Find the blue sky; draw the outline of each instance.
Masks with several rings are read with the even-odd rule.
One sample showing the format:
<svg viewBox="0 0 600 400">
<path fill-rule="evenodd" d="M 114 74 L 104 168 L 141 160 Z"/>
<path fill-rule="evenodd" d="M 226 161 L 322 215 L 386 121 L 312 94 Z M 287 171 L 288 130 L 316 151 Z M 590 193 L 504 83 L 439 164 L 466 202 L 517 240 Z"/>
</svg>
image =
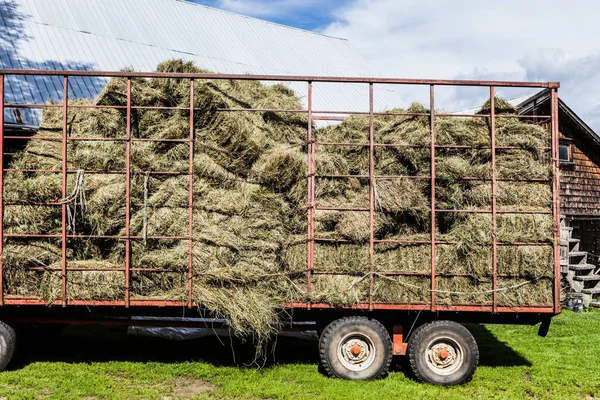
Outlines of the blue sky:
<svg viewBox="0 0 600 400">
<path fill-rule="evenodd" d="M 333 0 L 323 0 L 319 1 L 307 0 L 273 0 L 269 1 L 253 0 L 191 0 L 197 3 L 217 8 L 225 9 L 231 11 L 286 25 L 308 30 L 318 30 L 326 28 L 334 20 L 333 11 L 340 8 L 346 2 Z"/>
<path fill-rule="evenodd" d="M 600 134 L 600 65 L 600 25 L 597 20 L 600 10 L 600 2 L 596 0 L 579 0 L 575 2 L 560 0 L 507 0 L 492 2 L 476 0 L 210 0 L 193 0 L 198 3 L 254 17 L 347 39 L 371 66 L 374 75 L 390 77 L 417 78 L 561 81 L 560 97 L 593 128 Z M 451 110 L 459 110 L 473 107 L 481 101 L 481 93 L 473 93 L 463 89 L 449 89 L 439 94 L 438 103 Z M 426 94 L 407 88 L 403 93 L 406 102 L 426 100 Z M 532 92 L 500 92 L 505 97 L 518 97 Z"/>
</svg>

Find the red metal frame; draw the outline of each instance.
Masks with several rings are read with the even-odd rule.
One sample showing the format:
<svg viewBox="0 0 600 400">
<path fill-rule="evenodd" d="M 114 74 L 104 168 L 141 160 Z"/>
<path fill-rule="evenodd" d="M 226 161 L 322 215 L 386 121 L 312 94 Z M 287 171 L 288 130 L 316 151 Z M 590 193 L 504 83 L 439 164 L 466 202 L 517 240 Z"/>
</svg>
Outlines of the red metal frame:
<svg viewBox="0 0 600 400">
<path fill-rule="evenodd" d="M 492 216 L 492 275 L 493 305 L 493 311 L 496 312 L 497 308 L 497 291 L 498 287 L 497 282 L 497 206 L 496 202 L 497 198 L 496 165 L 496 147 L 495 112 L 495 91 L 494 87 L 490 87 L 490 120 L 491 142 L 491 155 L 492 177 L 491 183 L 492 195 L 492 208 L 491 212 Z"/>
<path fill-rule="evenodd" d="M 67 143 L 68 129 L 67 125 L 68 115 L 68 76 L 65 74 L 63 81 L 63 106 L 62 147 L 62 198 L 67 198 Z M 62 306 L 67 307 L 67 233 L 66 229 L 67 217 L 67 203 L 62 203 L 61 220 L 61 250 L 62 254 L 61 258 L 62 274 L 61 280 L 62 284 Z"/>
<path fill-rule="evenodd" d="M 311 306 L 311 293 L 312 273 L 314 266 L 314 245 L 315 241 L 314 234 L 314 219 L 316 208 L 314 191 L 315 183 L 315 144 L 312 135 L 313 116 L 312 113 L 312 81 L 308 81 L 308 88 L 307 104 L 308 110 L 307 143 L 307 162 L 308 166 L 307 181 L 307 202 L 308 206 L 307 215 L 308 238 L 307 247 L 307 306 L 309 310 Z"/>
<path fill-rule="evenodd" d="M 54 303 L 64 306 L 119 306 L 195 307 L 193 299 L 193 195 L 194 125 L 194 82 L 199 79 L 226 80 L 294 81 L 307 83 L 307 110 L 232 108 L 221 108 L 218 112 L 278 112 L 306 114 L 308 118 L 306 142 L 307 154 L 307 206 L 302 209 L 307 214 L 307 271 L 300 271 L 306 274 L 306 301 L 285 304 L 284 307 L 304 309 L 329 309 L 333 306 L 311 302 L 312 276 L 336 273 L 315 270 L 314 250 L 316 242 L 350 242 L 346 240 L 319 238 L 315 236 L 315 211 L 320 210 L 369 212 L 369 291 L 368 302 L 342 308 L 361 310 L 456 311 L 503 313 L 560 313 L 559 183 L 558 174 L 558 82 L 516 82 L 363 78 L 257 75 L 148 73 L 130 72 L 11 70 L 0 70 L 0 165 L 4 166 L 4 139 L 56 140 L 62 143 L 62 165 L 60 170 L 21 170 L 5 167 L 0 175 L 0 239 L 0 255 L 6 238 L 56 238 L 61 240 L 61 267 L 52 270 L 61 272 L 62 299 Z M 67 145 L 68 141 L 121 141 L 126 143 L 125 170 L 95 171 L 86 169 L 85 173 L 122 174 L 126 176 L 126 218 L 124 235 L 120 236 L 68 234 L 67 229 L 67 205 L 59 202 L 36 202 L 27 205 L 61 206 L 61 234 L 5 234 L 4 229 L 3 212 L 6 205 L 24 204 L 16 202 L 4 202 L 3 177 L 5 172 L 62 173 L 62 196 L 67 197 L 67 176 L 77 170 L 67 169 Z M 136 141 L 189 143 L 189 163 L 187 171 L 151 171 L 155 175 L 188 175 L 188 228 L 186 236 L 147 236 L 152 239 L 188 240 L 187 295 L 184 301 L 168 301 L 157 299 L 131 299 L 131 273 L 141 271 L 158 273 L 171 271 L 156 269 L 131 267 L 131 241 L 143 239 L 130 233 L 131 201 L 131 144 Z M 436 245 L 455 243 L 436 239 L 436 214 L 449 212 L 474 213 L 490 213 L 492 217 L 492 267 L 491 271 L 493 294 L 491 304 L 447 306 L 436 302 L 436 277 L 469 276 L 465 274 L 440 274 L 436 272 Z M 551 92 L 551 115 L 533 115 L 521 116 L 535 121 L 551 119 L 551 145 L 543 150 L 550 150 L 554 176 L 550 179 L 502 179 L 497 177 L 496 164 L 496 151 L 500 149 L 516 149 L 516 146 L 496 146 L 495 119 L 513 117 L 495 114 L 495 87 L 548 88 Z M 377 179 L 411 179 L 428 180 L 431 186 L 430 199 L 431 229 L 430 240 L 377 240 L 374 234 L 375 206 L 375 183 Z M 498 273 L 497 247 L 502 245 L 553 246 L 554 256 L 553 306 L 502 307 L 498 305 L 497 293 L 499 276 L 513 278 L 517 276 Z M 466 180 L 490 181 L 492 192 L 491 209 L 448 210 L 436 208 L 436 149 L 489 149 L 491 153 L 492 178 L 462 177 Z M 391 272 L 376 272 L 383 275 L 430 276 L 430 301 L 421 303 L 378 303 L 373 300 L 376 270 L 374 253 L 376 243 L 399 243 L 431 246 L 431 273 Z M 68 272 L 81 270 L 122 271 L 125 275 L 125 298 L 120 301 L 100 301 L 68 300 Z M 125 136 L 120 138 L 86 137 L 72 138 L 68 136 L 67 116 L 69 108 L 109 108 L 125 110 L 127 119 Z M 123 240 L 125 244 L 125 264 L 123 268 L 69 268 L 67 257 L 67 240 L 77 238 L 90 238 Z M 39 108 L 62 107 L 63 120 L 61 137 L 4 136 L 4 112 L 6 108 Z M 554 219 L 554 243 L 504 243 L 496 240 L 497 215 L 502 213 L 529 214 L 552 214 Z M 131 125 L 132 111 L 136 109 L 163 109 L 189 111 L 189 137 L 180 139 L 132 138 Z M 125 106 L 108 106 L 69 104 L 69 80 L 71 76 L 119 77 L 127 79 L 127 98 Z M 168 78 L 189 79 L 190 91 L 190 104 L 186 107 L 151 107 L 132 104 L 132 78 Z M 27 104 L 5 103 L 5 77 L 14 75 L 63 77 L 63 104 Z M 497 186 L 498 181 L 541 182 L 552 184 L 553 210 L 542 211 L 498 210 L 496 202 Z M 375 143 L 374 122 L 376 117 L 385 115 L 427 116 L 430 124 L 430 143 L 426 145 L 412 145 L 388 143 Z M 375 175 L 375 147 L 404 147 L 429 149 L 431 163 L 430 176 Z M 388 112 L 375 112 L 374 107 L 374 86 L 380 84 L 415 85 L 430 86 L 430 113 Z M 435 130 L 436 117 L 490 118 L 491 146 L 436 145 Z M 313 84 L 319 82 L 358 83 L 368 85 L 368 111 L 313 110 Z M 319 175 L 315 169 L 316 150 L 322 146 L 348 146 L 369 147 L 369 175 Z M 457 114 L 439 113 L 435 111 L 435 85 L 488 87 L 490 91 L 490 114 Z M 361 178 L 369 180 L 369 207 L 328 207 L 316 205 L 315 190 L 317 179 Z M 356 114 L 369 117 L 369 143 L 329 142 L 317 142 L 313 134 L 313 121 L 339 121 Z M 0 256 L 0 305 L 48 305 L 43 299 L 19 296 L 6 296 L 2 282 L 2 260 Z"/>
<path fill-rule="evenodd" d="M 193 305 L 193 246 L 194 248 L 193 239 L 193 174 L 194 152 L 194 139 L 195 135 L 194 126 L 194 80 L 191 78 L 190 83 L 189 128 L 189 148 L 188 191 L 188 233 L 189 237 L 188 242 L 188 288 L 187 305 L 190 309 Z"/>
<path fill-rule="evenodd" d="M 431 280 L 430 284 L 431 290 L 431 297 L 430 301 L 431 305 L 431 312 L 435 311 L 435 287 L 436 266 L 435 262 L 436 252 L 436 237 L 435 233 L 436 229 L 436 203 L 435 199 L 436 191 L 435 154 L 436 145 L 435 144 L 435 108 L 434 85 L 430 85 L 430 152 L 431 156 L 430 161 L 430 175 L 431 195 L 430 199 L 431 205 L 431 218 L 430 222 L 431 236 L 431 251 L 430 255 L 431 259 Z"/>
</svg>

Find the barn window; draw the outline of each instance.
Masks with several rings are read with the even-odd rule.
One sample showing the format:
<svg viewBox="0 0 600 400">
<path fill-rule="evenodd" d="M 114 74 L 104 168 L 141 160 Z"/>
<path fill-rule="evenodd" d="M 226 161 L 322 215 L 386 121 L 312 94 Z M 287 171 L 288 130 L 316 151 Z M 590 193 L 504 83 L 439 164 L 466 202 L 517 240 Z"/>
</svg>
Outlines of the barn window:
<svg viewBox="0 0 600 400">
<path fill-rule="evenodd" d="M 559 158 L 560 162 L 564 163 L 568 163 L 572 162 L 572 152 L 571 145 L 567 144 L 563 145 L 561 144 L 559 147 Z"/>
</svg>

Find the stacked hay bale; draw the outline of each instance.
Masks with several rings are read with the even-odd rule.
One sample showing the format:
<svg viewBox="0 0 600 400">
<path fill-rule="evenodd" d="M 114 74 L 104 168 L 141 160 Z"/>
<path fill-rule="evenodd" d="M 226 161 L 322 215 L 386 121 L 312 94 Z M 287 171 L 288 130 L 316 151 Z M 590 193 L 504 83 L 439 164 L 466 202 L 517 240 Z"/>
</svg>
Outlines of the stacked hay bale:
<svg viewBox="0 0 600 400">
<path fill-rule="evenodd" d="M 498 274 L 504 275 L 498 281 L 498 305 L 552 305 L 553 252 L 552 247 L 553 221 L 551 215 L 506 213 L 501 211 L 550 211 L 552 204 L 550 185 L 545 182 L 510 182 L 501 179 L 550 179 L 551 172 L 546 149 L 549 144 L 549 134 L 541 127 L 519 121 L 512 106 L 500 99 L 496 99 L 496 112 L 505 114 L 496 119 L 497 154 L 496 158 L 498 183 L 497 190 L 497 240 L 504 243 L 498 247 Z M 376 143 L 392 143 L 399 147 L 375 147 L 375 174 L 380 175 L 401 175 L 407 178 L 379 179 L 375 181 L 375 240 L 426 241 L 430 239 L 431 222 L 430 180 L 418 178 L 431 175 L 429 117 L 388 115 L 375 117 L 374 134 Z M 436 274 L 458 276 L 436 277 L 436 301 L 441 304 L 492 304 L 492 217 L 490 213 L 438 212 L 436 216 L 436 240 L 448 243 L 436 245 Z M 492 210 L 491 161 L 489 118 L 436 117 L 435 129 L 436 145 L 475 146 L 475 149 L 437 147 L 436 152 L 436 208 L 446 210 Z M 331 289 L 335 287 L 347 295 L 342 299 L 337 295 L 336 302 L 348 305 L 368 298 L 370 264 L 369 257 L 369 212 L 317 211 L 315 237 L 341 239 L 336 242 L 320 242 L 315 245 L 315 270 L 335 273 L 335 275 L 315 275 L 312 300 L 332 303 Z M 428 302 L 430 297 L 431 246 L 427 244 L 376 242 L 374 260 L 375 275 L 373 296 L 375 302 L 410 303 Z M 316 190 L 317 206 L 369 207 L 368 179 L 317 178 Z M 342 174 L 368 175 L 369 147 L 357 145 L 336 147 L 322 146 L 317 149 L 317 176 L 331 173 L 319 168 L 320 157 L 339 159 L 338 164 L 343 165 Z M 319 142 L 337 142 L 368 143 L 369 117 L 355 116 L 338 125 L 318 130 L 316 135 Z M 285 261 L 295 269 L 306 269 L 306 250 L 301 243 L 286 249 Z M 429 111 L 416 104 L 404 111 L 424 115 Z M 338 192 L 320 191 L 321 185 L 327 188 L 334 184 Z M 518 246 L 510 243 L 534 242 L 542 245 Z M 481 114 L 489 114 L 489 101 L 482 109 Z"/>
<path fill-rule="evenodd" d="M 281 303 L 306 299 L 306 192 L 307 185 L 306 144 L 307 114 L 268 112 L 222 112 L 222 108 L 301 109 L 298 99 L 285 86 L 248 81 L 195 81 L 194 114 L 192 300 L 219 317 L 227 318 L 236 332 L 260 341 L 279 329 Z M 130 224 L 131 246 L 131 297 L 187 300 L 188 274 L 188 240 L 154 238 L 156 236 L 188 236 L 189 79 L 132 79 L 132 105 L 146 107 L 178 107 L 182 109 L 132 108 L 131 135 L 136 141 L 131 142 Z M 67 142 L 68 168 L 86 170 L 83 185 L 77 185 L 77 174 L 68 174 L 68 191 L 80 190 L 68 207 L 74 213 L 68 233 L 82 235 L 67 242 L 68 274 L 67 298 L 81 300 L 116 300 L 125 298 L 125 241 L 110 238 L 92 239 L 85 235 L 125 236 L 126 175 L 107 171 L 125 171 L 126 147 L 126 111 L 122 108 L 85 108 L 90 102 L 80 100 L 69 106 L 68 131 L 69 138 L 99 137 L 116 140 Z M 61 240 L 61 206 L 39 206 L 35 202 L 57 202 L 62 198 L 61 173 L 9 172 L 5 178 L 5 201 L 20 203 L 5 207 L 5 233 L 55 235 L 47 238 L 8 238 L 3 255 L 6 294 L 41 297 L 51 302 L 61 297 Z M 315 244 L 315 270 L 330 273 L 313 275 L 311 301 L 347 306 L 369 299 L 369 214 L 361 211 L 317 211 L 316 237 L 342 240 Z M 453 304 L 489 303 L 491 299 L 491 216 L 487 214 L 438 213 L 437 238 L 454 243 L 437 246 L 436 271 L 462 276 L 438 279 L 438 301 Z M 428 240 L 430 233 L 430 184 L 428 179 L 377 179 L 375 238 Z M 491 208 L 490 149 L 438 149 L 437 154 L 437 207 L 447 209 Z M 378 302 L 419 302 L 429 300 L 430 245 L 423 244 L 376 243 L 374 300 Z M 375 119 L 375 142 L 417 146 L 376 148 L 375 174 L 427 176 L 430 170 L 429 117 L 388 115 Z M 325 178 L 318 175 L 369 174 L 368 146 L 318 147 L 316 162 L 316 199 L 319 206 L 342 207 L 369 207 L 369 181 L 362 178 Z M 552 276 L 551 246 L 500 246 L 498 273 L 519 276 L 521 280 L 501 277 L 499 287 L 512 287 L 498 294 L 503 305 L 545 304 L 552 301 L 547 278 Z M 498 177 L 548 178 L 550 171 L 542 148 L 548 142 L 545 130 L 511 117 L 497 120 L 498 145 L 519 147 L 498 151 Z M 32 140 L 13 160 L 12 169 L 62 170 L 62 108 L 47 108 L 38 135 L 59 140 Z M 465 119 L 442 117 L 436 119 L 436 144 L 489 146 L 489 118 Z M 498 214 L 498 241 L 551 241 L 552 221 L 548 215 Z M 552 204 L 548 184 L 499 182 L 497 197 L 499 210 L 549 210 Z M 369 119 L 354 116 L 340 124 L 315 130 L 317 141 L 368 143 Z M 112 79 L 91 105 L 125 106 L 127 89 L 126 79 Z M 158 67 L 160 72 L 203 72 L 187 62 L 169 60 Z M 413 105 L 408 112 L 427 113 L 421 106 Z M 103 271 L 84 271 L 100 267 Z"/>
</svg>

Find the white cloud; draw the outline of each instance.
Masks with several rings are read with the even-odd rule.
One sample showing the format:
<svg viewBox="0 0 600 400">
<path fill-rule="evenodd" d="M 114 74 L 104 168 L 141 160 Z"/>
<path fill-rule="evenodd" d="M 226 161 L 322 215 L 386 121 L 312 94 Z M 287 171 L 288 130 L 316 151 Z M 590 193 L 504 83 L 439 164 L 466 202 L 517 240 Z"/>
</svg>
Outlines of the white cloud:
<svg viewBox="0 0 600 400">
<path fill-rule="evenodd" d="M 596 94 L 600 88 L 600 25 L 597 20 L 600 13 L 600 2 L 593 0 L 566 1 L 562 0 L 508 0 L 489 2 L 470 0 L 431 0 L 427 2 L 420 0 L 358 0 L 334 10 L 335 21 L 321 31 L 326 34 L 347 38 L 381 76 L 416 78 L 445 78 L 562 81 L 560 96 L 595 129 L 600 133 L 600 97 Z M 485 95 L 482 91 L 468 92 L 464 90 L 441 90 L 440 100 L 444 107 L 456 109 L 471 106 Z M 412 88 L 404 92 L 409 102 L 413 98 L 423 101 L 425 91 L 419 92 Z M 504 92 L 507 96 L 523 94 L 514 92 Z"/>
</svg>

